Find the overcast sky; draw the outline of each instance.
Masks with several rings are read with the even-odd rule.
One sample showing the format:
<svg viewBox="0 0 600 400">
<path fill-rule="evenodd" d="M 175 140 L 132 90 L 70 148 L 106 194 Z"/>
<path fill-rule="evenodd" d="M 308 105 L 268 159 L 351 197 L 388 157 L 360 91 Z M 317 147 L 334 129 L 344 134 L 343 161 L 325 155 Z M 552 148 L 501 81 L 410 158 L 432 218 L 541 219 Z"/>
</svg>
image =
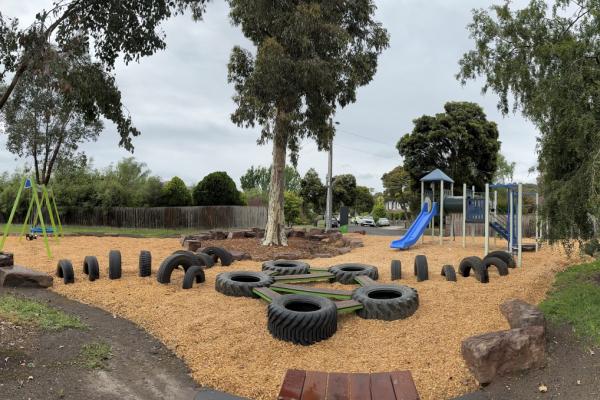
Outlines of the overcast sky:
<svg viewBox="0 0 600 400">
<path fill-rule="evenodd" d="M 441 112 L 446 101 L 472 101 L 481 104 L 490 119 L 498 123 L 503 153 L 509 161 L 516 161 L 516 180 L 532 181 L 536 178 L 526 171 L 535 164 L 536 128 L 519 115 L 501 116 L 496 107 L 497 98 L 494 94 L 481 95 L 479 82 L 463 87 L 455 79 L 461 54 L 473 47 L 466 28 L 473 8 L 486 8 L 501 0 L 378 0 L 377 17 L 389 31 L 391 37 L 390 46 L 380 58 L 378 73 L 370 85 L 359 90 L 357 102 L 338 112 L 335 120 L 340 122 L 334 144 L 334 174 L 353 173 L 359 184 L 381 191 L 381 175 L 402 163 L 395 146 L 400 137 L 412 129 L 412 120 L 422 115 Z M 167 179 L 177 175 L 191 186 L 212 171 L 226 170 L 240 186 L 239 177 L 252 165 L 271 165 L 271 145 L 257 146 L 258 130 L 237 128 L 229 119 L 235 106 L 232 100 L 233 87 L 227 83 L 227 62 L 233 45 L 251 46 L 238 29 L 230 26 L 225 1 L 217 0 L 208 6 L 204 21 L 194 23 L 188 14 L 171 20 L 162 26 L 167 36 L 167 49 L 143 60 L 139 64 L 119 65 L 115 71 L 125 104 L 142 135 L 134 139 L 135 157 L 146 163 L 153 173 Z M 97 167 L 104 167 L 130 154 L 117 146 L 119 138 L 114 125 L 107 123 L 99 141 L 83 147 Z M 0 11 L 6 16 L 18 16 L 23 24 L 32 22 L 36 12 L 51 5 L 51 0 L 1 0 Z M 318 151 L 313 143 L 305 142 L 301 150 L 298 168 L 302 175 L 313 166 L 324 180 L 327 166 L 327 155 Z M 4 148 L 5 138 L 0 137 L 0 170 L 13 170 L 19 161 Z"/>
</svg>

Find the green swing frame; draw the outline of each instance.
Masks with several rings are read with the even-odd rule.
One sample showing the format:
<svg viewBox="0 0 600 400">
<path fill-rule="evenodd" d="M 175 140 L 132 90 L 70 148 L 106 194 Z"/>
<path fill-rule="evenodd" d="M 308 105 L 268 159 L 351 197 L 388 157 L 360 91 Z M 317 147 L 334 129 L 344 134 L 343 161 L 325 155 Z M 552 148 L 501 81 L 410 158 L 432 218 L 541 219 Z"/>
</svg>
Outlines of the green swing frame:
<svg viewBox="0 0 600 400">
<path fill-rule="evenodd" d="M 49 219 L 52 227 L 52 232 L 57 243 L 60 243 L 60 237 L 64 235 L 55 197 L 53 191 L 47 189 L 45 185 L 37 185 L 34 180 L 27 177 L 24 177 L 20 185 L 8 220 L 4 228 L 2 239 L 0 241 L 0 251 L 2 253 L 7 236 L 8 237 L 13 220 L 24 190 L 30 188 L 32 193 L 25 219 L 19 235 L 19 241 L 24 237 L 30 217 L 34 211 L 34 205 L 36 213 L 32 226 L 37 224 L 39 218 L 45 246 L 48 258 L 52 258 L 52 253 L 50 248 L 46 226 L 42 210 L 44 206 L 48 212 Z M 27 182 L 31 184 L 27 188 Z"/>
</svg>

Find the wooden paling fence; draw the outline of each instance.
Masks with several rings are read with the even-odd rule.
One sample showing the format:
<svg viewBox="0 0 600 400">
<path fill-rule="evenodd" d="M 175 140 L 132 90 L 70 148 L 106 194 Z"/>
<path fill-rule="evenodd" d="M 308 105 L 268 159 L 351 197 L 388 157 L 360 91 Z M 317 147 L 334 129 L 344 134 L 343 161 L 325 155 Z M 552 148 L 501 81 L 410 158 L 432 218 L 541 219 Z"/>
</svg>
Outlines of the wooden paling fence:
<svg viewBox="0 0 600 400">
<path fill-rule="evenodd" d="M 208 229 L 224 228 L 222 229 L 265 227 L 267 219 L 267 209 L 263 207 L 233 206 L 199 206 L 195 207 L 164 207 L 142 208 L 117 207 L 108 209 L 98 208 L 87 209 L 75 208 L 60 211 L 63 224 L 68 225 L 93 226 L 105 226 L 131 228 L 152 228 L 156 229 L 175 228 Z"/>
</svg>

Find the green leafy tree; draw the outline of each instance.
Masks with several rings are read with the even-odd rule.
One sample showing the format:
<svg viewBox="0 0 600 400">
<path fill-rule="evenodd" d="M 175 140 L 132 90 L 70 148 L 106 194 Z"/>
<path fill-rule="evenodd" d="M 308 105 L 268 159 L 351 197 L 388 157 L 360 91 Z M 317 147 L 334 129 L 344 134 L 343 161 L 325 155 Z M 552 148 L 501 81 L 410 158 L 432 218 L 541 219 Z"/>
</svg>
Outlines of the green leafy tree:
<svg viewBox="0 0 600 400">
<path fill-rule="evenodd" d="M 143 199 L 142 207 L 156 207 L 161 205 L 161 195 L 163 188 L 163 184 L 159 177 L 154 176 L 150 176 L 147 180 L 143 186 L 141 194 L 141 198 Z"/>
<path fill-rule="evenodd" d="M 0 109 L 2 109 L 20 80 L 27 71 L 43 70 L 47 61 L 49 44 L 54 40 L 62 53 L 68 53 L 75 47 L 93 43 L 93 57 L 103 71 L 112 70 L 118 57 L 122 56 L 125 62 L 137 61 L 141 57 L 150 55 L 166 47 L 165 36 L 160 26 L 167 18 L 191 8 L 194 18 L 199 19 L 204 9 L 205 0 L 105 0 L 101 2 L 94 0 L 55 0 L 50 9 L 36 13 L 34 23 L 21 30 L 17 19 L 0 15 L 0 86 L 8 78 L 9 82 L 0 93 Z M 87 102 L 82 98 L 81 106 L 94 113 L 99 105 L 103 115 L 114 117 L 122 137 L 123 144 L 128 145 L 130 133 L 135 133 L 131 129 L 129 119 L 122 114 L 120 95 L 108 99 L 90 90 Z M 97 83 L 92 79 L 88 81 L 93 89 Z M 68 85 L 63 88 L 68 91 Z"/>
<path fill-rule="evenodd" d="M 346 206 L 350 207 L 354 205 L 356 201 L 357 191 L 356 178 L 351 174 L 346 174 L 333 177 L 332 192 L 333 196 L 332 201 L 333 209 L 338 211 L 341 206 Z"/>
<path fill-rule="evenodd" d="M 464 55 L 460 62 L 461 67 L 458 77 L 463 83 L 482 77 L 485 89 L 499 94 L 499 109 L 506 114 L 519 109 L 539 129 L 538 148 L 538 163 L 540 191 L 543 197 L 542 218 L 548 221 L 548 240 L 553 241 L 574 238 L 586 239 L 594 235 L 594 220 L 600 216 L 600 117 L 597 111 L 600 76 L 600 44 L 597 39 L 600 8 L 599 2 L 588 0 L 579 1 L 563 0 L 550 1 L 534 0 L 522 9 L 516 9 L 508 2 L 493 7 L 489 10 L 475 10 L 469 29 L 475 48 Z"/>
<path fill-rule="evenodd" d="M 300 195 L 304 201 L 305 208 L 309 208 L 313 212 L 319 214 L 323 212 L 325 206 L 326 196 L 326 188 L 321 181 L 319 176 L 315 169 L 312 168 L 307 171 L 300 184 Z"/>
<path fill-rule="evenodd" d="M 404 159 L 404 168 L 411 178 L 411 189 L 415 192 L 420 192 L 420 179 L 429 172 L 437 168 L 444 171 L 458 183 L 465 183 L 469 186 L 475 185 L 479 189 L 491 181 L 497 168 L 497 157 L 500 147 L 497 125 L 493 122 L 488 121 L 483 109 L 475 103 L 463 102 L 449 102 L 444 105 L 445 112 L 432 116 L 425 115 L 414 120 L 414 128 L 412 132 L 403 136 L 397 144 L 397 148 L 400 154 Z"/>
<path fill-rule="evenodd" d="M 323 0 L 276 2 L 269 0 L 228 0 L 231 7 L 230 17 L 233 23 L 241 27 L 244 34 L 256 48 L 255 54 L 238 46 L 233 49 L 229 64 L 229 81 L 234 84 L 237 108 L 231 118 L 238 126 L 253 126 L 258 123 L 262 128 L 259 143 L 273 142 L 273 157 L 269 196 L 268 220 L 263 245 L 286 245 L 284 205 L 284 169 L 289 148 L 292 163 L 296 165 L 300 141 L 306 137 L 316 140 L 319 149 L 327 149 L 335 132 L 329 120 L 338 106 L 343 107 L 355 101 L 357 88 L 370 83 L 376 71 L 378 55 L 388 46 L 388 35 L 379 22 L 372 20 L 376 8 L 372 0 L 358 0 L 342 4 Z"/>
<path fill-rule="evenodd" d="M 300 223 L 302 221 L 300 220 L 302 209 L 302 198 L 297 194 L 293 192 L 287 191 L 285 193 L 285 201 L 284 208 L 285 218 L 289 226 Z"/>
<path fill-rule="evenodd" d="M 252 189 L 259 189 L 264 192 L 268 192 L 270 182 L 271 168 L 260 166 L 257 167 L 251 166 L 240 179 L 241 184 L 244 191 Z M 286 165 L 284 170 L 285 180 L 285 190 L 297 193 L 301 190 L 301 178 L 297 170 L 292 166 Z"/>
<path fill-rule="evenodd" d="M 355 203 L 354 207 L 356 212 L 360 213 L 360 214 L 368 212 L 373 208 L 374 204 L 374 199 L 369 188 L 362 186 L 356 186 L 356 194 Z"/>
<path fill-rule="evenodd" d="M 416 204 L 418 208 L 418 202 L 420 200 L 411 189 L 411 180 L 410 176 L 403 166 L 399 166 L 386 173 L 381 177 L 384 189 L 384 195 L 385 199 L 397 202 L 404 214 L 409 216 L 410 204 Z"/>
<path fill-rule="evenodd" d="M 497 170 L 494 176 L 494 183 L 500 183 L 504 184 L 513 182 L 514 174 L 516 163 L 514 162 L 508 162 L 503 154 L 499 153 L 497 161 Z"/>
<path fill-rule="evenodd" d="M 386 210 L 384 204 L 384 197 L 381 195 L 376 198 L 375 204 L 371 212 L 371 215 L 374 219 L 376 223 L 378 219 L 386 217 Z"/>
<path fill-rule="evenodd" d="M 192 197 L 190 191 L 183 181 L 178 177 L 173 177 L 170 181 L 165 184 L 162 190 L 161 197 L 161 202 L 163 206 L 175 207 L 180 206 L 187 206 L 191 205 L 192 201 Z"/>
<path fill-rule="evenodd" d="M 193 190 L 193 199 L 195 205 L 204 206 L 231 205 L 242 205 L 242 200 L 241 195 L 236 186 L 235 183 L 226 172 L 213 172 L 204 177 L 196 186 Z"/>
</svg>

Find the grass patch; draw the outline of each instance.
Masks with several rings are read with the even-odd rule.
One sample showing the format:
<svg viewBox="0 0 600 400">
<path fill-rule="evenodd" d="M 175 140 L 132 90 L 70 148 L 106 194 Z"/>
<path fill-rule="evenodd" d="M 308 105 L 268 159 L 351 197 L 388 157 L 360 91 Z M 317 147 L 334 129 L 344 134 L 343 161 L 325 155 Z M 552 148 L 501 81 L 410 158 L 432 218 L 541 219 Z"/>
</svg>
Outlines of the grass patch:
<svg viewBox="0 0 600 400">
<path fill-rule="evenodd" d="M 0 316 L 14 323 L 32 325 L 47 330 L 60 330 L 68 328 L 84 329 L 86 325 L 82 323 L 78 317 L 70 315 L 41 303 L 31 300 L 19 298 L 11 295 L 5 295 L 0 297 Z"/>
<path fill-rule="evenodd" d="M 112 356 L 112 350 L 110 345 L 104 342 L 93 342 L 82 346 L 80 353 L 80 357 L 81 361 L 87 368 L 92 369 L 107 369 L 107 362 Z"/>
<path fill-rule="evenodd" d="M 588 264 L 576 265 L 556 275 L 556 280 L 546 300 L 541 303 L 540 307 L 550 321 L 558 323 L 567 323 L 571 325 L 578 337 L 591 338 L 595 343 L 600 344 L 600 262 L 595 262 Z"/>
<path fill-rule="evenodd" d="M 199 229 L 190 229 L 186 228 L 178 229 L 167 229 L 125 228 L 102 226 L 72 226 L 63 226 L 63 233 L 66 235 L 71 235 L 86 234 L 91 235 L 95 234 L 102 235 L 128 235 L 144 237 L 156 237 L 160 238 L 167 237 L 174 237 L 186 234 L 197 233 Z M 22 224 L 12 224 L 9 230 L 9 233 L 14 234 L 19 234 L 21 230 Z M 4 225 L 0 225 L 0 232 L 4 232 Z"/>
</svg>

